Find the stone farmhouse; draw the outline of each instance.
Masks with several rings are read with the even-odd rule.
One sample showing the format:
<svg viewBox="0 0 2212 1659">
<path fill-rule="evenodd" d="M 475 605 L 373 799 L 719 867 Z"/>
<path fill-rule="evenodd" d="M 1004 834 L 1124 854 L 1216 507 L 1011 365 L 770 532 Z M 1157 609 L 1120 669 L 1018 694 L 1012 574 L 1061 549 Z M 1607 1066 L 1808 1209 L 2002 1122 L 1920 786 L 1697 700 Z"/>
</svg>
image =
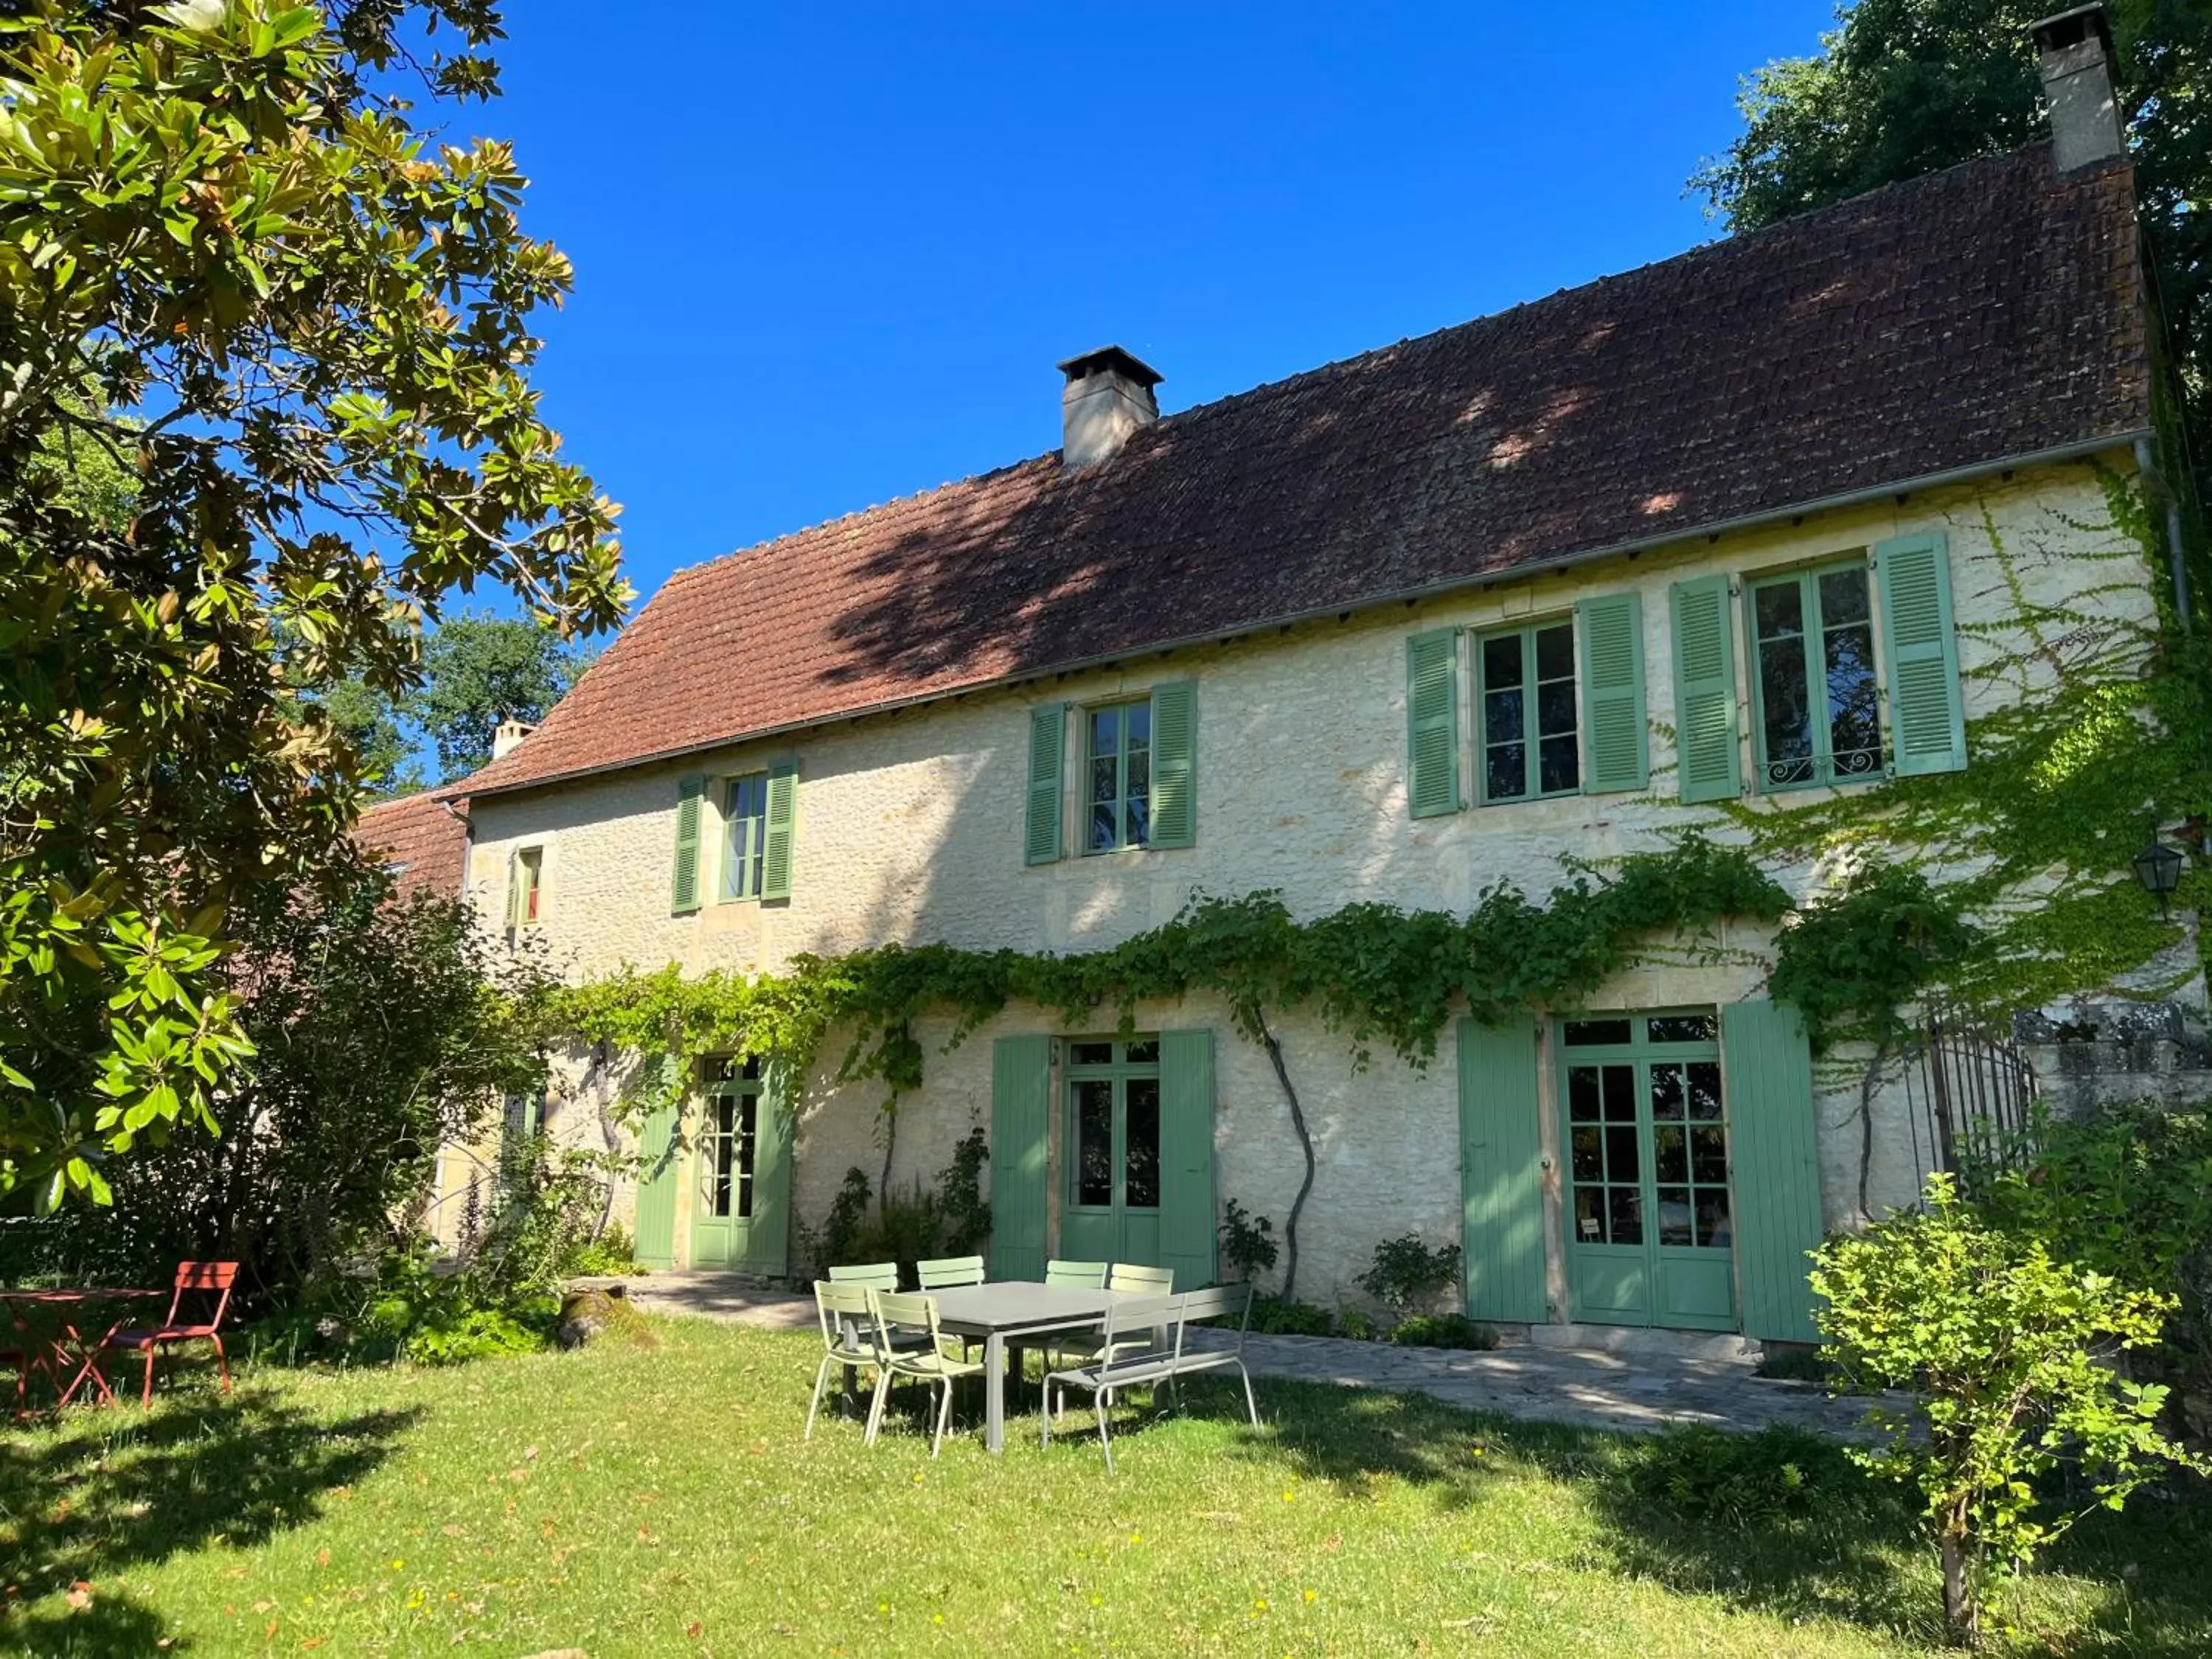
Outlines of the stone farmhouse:
<svg viewBox="0 0 2212 1659">
<path fill-rule="evenodd" d="M 1300 919 L 1363 900 L 1463 915 L 1502 880 L 1540 901 L 1574 859 L 1597 862 L 1870 786 L 1972 773 L 1978 722 L 2040 690 L 2018 636 L 2020 607 L 2091 592 L 2114 629 L 2154 633 L 2182 566 L 2114 524 L 2116 484 L 2160 499 L 2156 349 L 2133 194 L 2094 20 L 2045 35 L 2055 137 L 1200 407 L 1159 416 L 1157 369 L 1112 345 L 1066 361 L 1060 450 L 780 538 L 673 575 L 562 702 L 448 796 L 465 811 L 465 890 L 488 927 L 532 940 L 579 980 L 630 965 L 759 970 L 890 941 L 1067 953 L 1107 946 L 1172 919 L 1193 896 L 1277 890 Z M 1826 1231 L 1913 1199 L 1931 1160 L 1905 1092 L 1816 1064 L 1797 1012 L 1767 995 L 1774 929 L 1731 922 L 1717 938 L 1665 942 L 1584 1004 L 1448 1031 L 1435 1064 L 1355 1063 L 1343 1036 L 1293 1013 L 1277 1028 L 1317 1146 L 1299 1291 L 1347 1295 L 1380 1241 L 1409 1231 L 1463 1245 L 1465 1309 L 1492 1321 L 1642 1326 L 1809 1340 L 1804 1253 Z M 1187 1285 L 1214 1280 L 1224 1204 L 1283 1221 L 1304 1173 L 1271 1062 L 1210 996 L 1140 1008 L 1134 1034 L 1014 1006 L 949 1049 L 950 1023 L 921 1030 L 927 1080 L 899 1104 L 891 1181 L 931 1178 L 973 1128 L 988 1136 L 996 1274 L 1037 1277 L 1048 1255 L 1164 1263 Z M 882 1165 L 882 1085 L 838 1082 L 836 1044 L 801 1078 L 731 1054 L 644 1128 L 648 1177 L 620 1200 L 651 1263 L 793 1276 L 848 1169 Z M 621 1067 L 580 1049 L 543 1109 L 553 1132 L 592 1146 L 610 1134 Z M 1838 878 L 1814 857 L 1770 872 L 1801 900 Z"/>
</svg>

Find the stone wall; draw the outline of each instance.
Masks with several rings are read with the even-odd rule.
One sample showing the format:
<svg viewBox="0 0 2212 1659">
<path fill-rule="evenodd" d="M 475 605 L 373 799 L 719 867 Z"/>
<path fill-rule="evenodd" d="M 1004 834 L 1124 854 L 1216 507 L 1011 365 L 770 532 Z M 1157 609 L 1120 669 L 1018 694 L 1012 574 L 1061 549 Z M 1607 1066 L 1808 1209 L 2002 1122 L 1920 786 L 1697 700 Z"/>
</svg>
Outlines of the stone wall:
<svg viewBox="0 0 2212 1659">
<path fill-rule="evenodd" d="M 1553 574 L 1515 580 L 1377 613 L 1317 623 L 829 726 L 787 738 L 476 801 L 470 890 L 483 916 L 499 917 L 508 854 L 524 846 L 544 849 L 542 942 L 568 974 L 588 977 L 623 965 L 774 969 L 800 951 L 830 954 L 888 940 L 1069 951 L 1105 946 L 1171 918 L 1194 892 L 1228 896 L 1273 887 L 1303 918 L 1360 899 L 1463 912 L 1499 880 L 1540 896 L 1561 879 L 1560 854 L 1604 860 L 1719 817 L 1674 800 L 1668 584 L 1709 571 L 1752 572 L 1839 556 L 1893 534 L 1946 530 L 1970 716 L 2038 690 L 2034 663 L 2002 682 L 1973 672 L 2018 643 L 2005 629 L 2021 599 L 2062 601 L 2081 589 L 2085 555 L 2113 553 L 2105 491 L 2087 466 L 2069 465 Z M 1568 614 L 1577 595 L 1633 588 L 1642 595 L 1652 764 L 1651 793 L 1511 804 L 1414 822 L 1406 802 L 1406 639 L 1416 631 Z M 1316 1139 L 1321 1172 L 1306 1216 L 1302 1291 L 1322 1297 L 1348 1285 L 1380 1239 L 1408 1230 L 1452 1237 L 1458 1212 L 1457 1130 L 1450 1043 L 1425 1073 L 1382 1056 L 1355 1073 L 1343 1041 L 1291 1018 L 1281 1031 Z M 1198 845 L 1024 867 L 1021 842 L 1030 706 L 1103 701 L 1182 678 L 1197 683 Z M 698 914 L 671 916 L 669 887 L 678 780 L 692 772 L 726 776 L 790 753 L 801 768 L 793 895 L 787 902 L 713 902 L 720 869 L 707 860 Z M 1143 1011 L 1143 1024 L 1211 1026 L 1218 1033 L 1219 1191 L 1282 1224 L 1300 1174 L 1296 1144 L 1266 1058 L 1235 1036 L 1218 1006 Z M 1852 1055 L 1823 1065 L 1820 1111 L 1826 1211 L 1832 1224 L 1859 1216 L 1862 1161 L 1869 1209 L 1905 1201 L 1920 1184 L 1899 1097 L 1877 1091 L 1867 1133 Z M 990 1037 L 1000 1030 L 1061 1029 L 1042 1012 L 1011 1011 L 949 1054 L 931 1030 L 926 1087 L 902 1103 L 892 1180 L 930 1179 L 971 1124 L 988 1124 Z M 798 1133 L 794 1209 L 816 1224 L 848 1165 L 878 1173 L 881 1085 L 834 1085 L 834 1048 L 808 1082 Z M 1771 939 L 1757 931 L 1656 955 L 1595 1000 L 1619 1008 L 1706 1005 L 1759 994 Z M 2140 581 L 2119 583 L 2109 562 L 2095 567 L 2115 620 L 2149 622 L 2154 573 L 2138 561 Z M 1820 865 L 1773 872 L 1798 895 L 1818 890 L 1835 872 Z M 1463 772 L 1472 794 L 1473 735 L 1462 708 Z M 1998 569 L 1991 535 L 2003 538 L 2012 568 Z M 572 1120 L 595 1137 L 597 1108 Z"/>
</svg>

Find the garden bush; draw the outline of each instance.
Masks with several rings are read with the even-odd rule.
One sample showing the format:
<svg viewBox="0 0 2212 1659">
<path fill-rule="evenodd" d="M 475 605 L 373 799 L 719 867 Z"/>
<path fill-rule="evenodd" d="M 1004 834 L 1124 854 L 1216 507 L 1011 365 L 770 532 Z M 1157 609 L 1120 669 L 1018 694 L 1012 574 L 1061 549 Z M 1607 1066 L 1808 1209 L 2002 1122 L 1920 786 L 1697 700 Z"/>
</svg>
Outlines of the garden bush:
<svg viewBox="0 0 2212 1659">
<path fill-rule="evenodd" d="M 916 1284 L 915 1264 L 921 1260 L 980 1253 L 989 1238 L 991 1220 L 982 1173 L 988 1157 L 984 1132 L 978 1127 L 956 1145 L 951 1159 L 940 1171 L 933 1191 L 916 1179 L 902 1191 L 887 1191 L 871 1209 L 872 1186 L 863 1170 L 849 1168 L 818 1231 L 802 1230 L 802 1241 L 817 1268 L 889 1261 L 898 1264 L 902 1284 L 910 1289 Z"/>
<path fill-rule="evenodd" d="M 166 1284 L 179 1260 L 231 1260 L 241 1264 L 234 1316 L 258 1325 L 260 1351 L 308 1358 L 454 1359 L 543 1345 L 551 1328 L 554 1289 L 564 1274 L 628 1258 L 628 1241 L 598 1237 L 607 1174 L 595 1155 L 554 1154 L 541 1138 L 496 1133 L 506 1102 L 544 1091 L 551 979 L 529 954 L 493 949 L 461 904 L 422 894 L 403 898 L 382 870 L 353 866 L 330 870 L 321 889 L 279 894 L 232 920 L 244 948 L 224 971 L 256 1053 L 238 1066 L 222 1109 L 222 1134 L 143 1143 L 107 1164 L 112 1207 L 76 1206 L 9 1231 L 8 1278 L 39 1273 L 83 1281 Z M 479 1145 L 498 1135 L 489 1212 L 465 1232 L 458 1256 L 441 1256 L 424 1228 L 441 1145 Z"/>
<path fill-rule="evenodd" d="M 1457 1280 L 1462 1249 L 1456 1243 L 1431 1248 L 1416 1233 L 1410 1232 L 1377 1245 L 1370 1268 L 1358 1278 L 1358 1284 L 1402 1319 L 1425 1304 L 1432 1303 Z"/>
<path fill-rule="evenodd" d="M 1249 1328 L 1252 1332 L 1269 1334 L 1332 1335 L 1334 1325 L 1328 1310 L 1304 1303 L 1288 1301 L 1262 1293 L 1254 1296 Z"/>
<path fill-rule="evenodd" d="M 1627 1467 L 1627 1484 L 1638 1500 L 1691 1522 L 1752 1526 L 1843 1504 L 1863 1509 L 1880 1499 L 1842 1447 L 1804 1431 L 1778 1425 L 1743 1435 L 1695 1425 L 1653 1436 L 1636 1445 Z"/>
<path fill-rule="evenodd" d="M 2039 1242 L 2051 1255 L 2173 1300 L 2158 1343 L 2128 1355 L 2130 1374 L 2169 1387 L 2168 1428 L 2203 1446 L 2212 1446 L 2212 1115 L 2137 1105 L 2081 1121 L 2039 1119 L 1996 1164 L 1969 1170 L 1966 1182 L 1977 1213 L 1993 1229 Z"/>
<path fill-rule="evenodd" d="M 1274 1267 L 1279 1257 L 1279 1246 L 1273 1237 L 1271 1218 L 1249 1213 L 1238 1200 L 1231 1199 L 1225 1202 L 1219 1236 L 1221 1258 L 1238 1277 L 1250 1283 Z"/>
<path fill-rule="evenodd" d="M 1389 1340 L 1394 1345 L 1470 1351 L 1489 1351 L 1498 1346 L 1498 1336 L 1495 1328 L 1456 1313 L 1415 1316 L 1401 1322 L 1390 1333 Z"/>
<path fill-rule="evenodd" d="M 1911 1389 L 1917 1397 L 1914 1410 L 1877 1408 L 1872 1416 L 1889 1434 L 1881 1449 L 1856 1455 L 1869 1469 L 1916 1488 L 1942 1565 L 1945 1626 L 1956 1640 L 1976 1640 L 1987 1588 L 1999 1569 L 2024 1563 L 2092 1508 L 2119 1509 L 2131 1492 L 2189 1454 L 2157 1426 L 2166 1389 L 2129 1380 L 2118 1362 L 2155 1342 L 2172 1300 L 2078 1264 L 2054 1261 L 2039 1238 L 1993 1227 L 1958 1198 L 1950 1176 L 1932 1178 L 1921 1212 L 1902 1213 L 1856 1235 L 1833 1237 L 1816 1253 L 1811 1278 L 1829 1355 L 1848 1383 L 1860 1389 Z M 2049 1477 L 2065 1467 L 2076 1486 L 2057 1492 Z"/>
</svg>

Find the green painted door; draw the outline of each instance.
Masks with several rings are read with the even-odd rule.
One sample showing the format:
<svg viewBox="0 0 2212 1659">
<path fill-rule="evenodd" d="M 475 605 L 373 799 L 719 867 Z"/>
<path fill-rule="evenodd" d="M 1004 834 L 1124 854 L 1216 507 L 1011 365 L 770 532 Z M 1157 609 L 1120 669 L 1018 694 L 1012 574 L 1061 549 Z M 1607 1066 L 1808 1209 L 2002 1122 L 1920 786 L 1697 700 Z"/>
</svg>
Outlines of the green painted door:
<svg viewBox="0 0 2212 1659">
<path fill-rule="evenodd" d="M 1534 1017 L 1522 1014 L 1495 1026 L 1462 1019 L 1457 1033 L 1462 1200 L 1462 1255 L 1466 1312 L 1473 1318 L 1539 1323 L 1547 1321 L 1542 1140 L 1539 1096 L 1538 1030 Z"/>
<path fill-rule="evenodd" d="M 1064 1146 L 1066 1152 L 1060 1254 L 1073 1259 L 1162 1266 L 1161 1045 L 1158 1036 L 1070 1040 L 1066 1046 Z"/>
<path fill-rule="evenodd" d="M 678 1133 L 679 1106 L 674 1097 L 666 1097 L 647 1117 L 641 1129 L 639 1184 L 635 1218 L 635 1248 L 638 1259 L 648 1267 L 668 1268 L 675 1266 L 673 1237 L 681 1149 Z"/>
<path fill-rule="evenodd" d="M 785 1272 L 788 1223 L 787 1111 L 784 1108 L 780 1081 L 759 1059 L 716 1061 L 704 1091 L 693 1163 L 691 1264 L 700 1267 L 720 1267 L 776 1276 Z"/>
<path fill-rule="evenodd" d="M 1583 1322 L 1722 1330 L 1737 1329 L 1727 1121 L 1717 1018 L 1708 1012 L 1605 1016 L 1564 1022 L 1560 1060 L 1565 1140 L 1568 1150 L 1567 1262 L 1572 1319 Z"/>
</svg>

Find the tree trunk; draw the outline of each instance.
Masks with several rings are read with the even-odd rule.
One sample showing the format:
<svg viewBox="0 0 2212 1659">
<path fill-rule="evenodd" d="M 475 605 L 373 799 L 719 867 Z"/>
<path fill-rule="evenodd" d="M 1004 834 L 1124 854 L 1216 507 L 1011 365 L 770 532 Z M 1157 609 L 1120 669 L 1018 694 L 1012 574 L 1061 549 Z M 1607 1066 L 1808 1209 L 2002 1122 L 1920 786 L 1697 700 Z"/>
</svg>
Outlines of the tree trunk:
<svg viewBox="0 0 2212 1659">
<path fill-rule="evenodd" d="M 1285 1227 L 1285 1268 L 1281 1294 L 1285 1301 L 1293 1300 L 1298 1261 L 1297 1224 L 1315 1180 L 1316 1166 L 1313 1144 L 1297 1092 L 1288 1074 L 1280 1043 L 1265 1023 L 1264 1013 L 1254 1007 L 1253 1018 L 1287 1103 L 1304 1158 L 1304 1176 Z"/>
<path fill-rule="evenodd" d="M 884 1154 L 878 1190 L 878 1205 L 887 1200 L 890 1192 L 898 1114 L 898 1096 L 895 1091 L 881 1109 L 884 1129 Z"/>
<path fill-rule="evenodd" d="M 1978 1611 L 1968 1569 L 1966 1541 L 1962 1535 L 1947 1529 L 1939 1539 L 1943 1583 L 1944 1618 L 1947 1635 L 1953 1643 L 1966 1648 L 1977 1645 L 1978 1636 Z"/>
</svg>

